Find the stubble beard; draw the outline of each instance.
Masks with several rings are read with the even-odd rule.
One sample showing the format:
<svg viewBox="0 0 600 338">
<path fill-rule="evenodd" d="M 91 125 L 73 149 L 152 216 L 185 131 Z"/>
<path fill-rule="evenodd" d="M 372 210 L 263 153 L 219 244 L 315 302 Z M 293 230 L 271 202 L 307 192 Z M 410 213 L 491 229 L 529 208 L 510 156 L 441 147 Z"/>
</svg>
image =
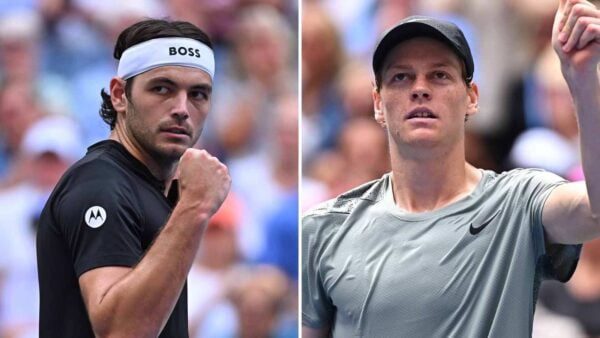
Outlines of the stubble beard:
<svg viewBox="0 0 600 338">
<path fill-rule="evenodd" d="M 158 126 L 154 126 L 154 128 L 141 122 L 139 116 L 141 112 L 137 110 L 131 102 L 128 102 L 128 112 L 126 116 L 126 123 L 133 139 L 141 148 L 146 153 L 163 168 L 169 168 L 177 164 L 184 151 L 188 148 L 192 147 L 195 143 L 198 137 L 193 138 L 193 143 L 187 145 L 183 151 L 182 149 L 177 147 L 162 147 L 158 144 L 156 139 L 158 134 Z"/>
</svg>

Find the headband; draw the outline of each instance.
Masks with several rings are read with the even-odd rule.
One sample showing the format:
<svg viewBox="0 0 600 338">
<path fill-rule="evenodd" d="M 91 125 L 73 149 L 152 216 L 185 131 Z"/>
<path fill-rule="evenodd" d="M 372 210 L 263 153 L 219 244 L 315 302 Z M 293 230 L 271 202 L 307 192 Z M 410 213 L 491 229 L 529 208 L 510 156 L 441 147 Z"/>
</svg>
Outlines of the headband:
<svg viewBox="0 0 600 338">
<path fill-rule="evenodd" d="M 211 48 L 197 40 L 189 38 L 170 37 L 168 38 L 159 38 L 146 41 L 135 45 L 125 50 L 120 58 L 117 73 L 117 75 L 125 80 L 134 76 L 158 67 L 171 65 L 176 66 L 182 66 L 200 69 L 209 74 L 212 80 L 214 76 L 215 67 L 214 54 Z"/>
</svg>

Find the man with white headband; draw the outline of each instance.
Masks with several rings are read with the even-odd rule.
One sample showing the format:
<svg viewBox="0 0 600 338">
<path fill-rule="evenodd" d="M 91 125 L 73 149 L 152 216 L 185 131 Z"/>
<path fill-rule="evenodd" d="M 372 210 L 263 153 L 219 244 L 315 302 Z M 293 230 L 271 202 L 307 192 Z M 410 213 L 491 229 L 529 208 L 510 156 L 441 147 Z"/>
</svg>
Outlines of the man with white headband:
<svg viewBox="0 0 600 338">
<path fill-rule="evenodd" d="M 209 219 L 219 208 L 230 188 L 230 179 L 226 166 L 205 151 L 191 148 L 198 140 L 209 109 L 215 65 L 211 42 L 205 33 L 190 23 L 159 20 L 146 20 L 132 25 L 121 33 L 116 43 L 114 55 L 119 61 L 117 76 L 110 80 L 109 93 L 101 92 L 103 102 L 99 113 L 112 130 L 109 139 L 92 145 L 84 158 L 71 167 L 55 188 L 42 213 L 37 238 L 38 270 L 40 285 L 40 337 L 188 337 L 186 278 L 199 246 L 203 231 Z"/>
</svg>

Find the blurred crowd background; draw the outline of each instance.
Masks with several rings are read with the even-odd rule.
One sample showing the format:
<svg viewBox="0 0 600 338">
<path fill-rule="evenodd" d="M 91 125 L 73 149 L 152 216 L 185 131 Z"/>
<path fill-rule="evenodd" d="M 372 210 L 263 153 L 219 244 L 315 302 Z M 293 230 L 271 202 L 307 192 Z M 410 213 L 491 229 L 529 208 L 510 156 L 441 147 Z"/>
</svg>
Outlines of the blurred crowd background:
<svg viewBox="0 0 600 338">
<path fill-rule="evenodd" d="M 470 42 L 475 60 L 475 81 L 480 87 L 479 113 L 467 121 L 466 141 L 467 160 L 475 166 L 502 172 L 517 167 L 537 167 L 551 171 L 569 180 L 582 180 L 574 105 L 560 70 L 560 64 L 550 45 L 551 31 L 558 0 L 368 0 L 355 1 L 333 0 L 302 0 L 301 34 L 302 38 L 301 77 L 302 127 L 302 211 L 318 202 L 331 198 L 360 184 L 380 177 L 389 170 L 386 133 L 373 119 L 371 56 L 378 38 L 383 32 L 404 17 L 415 14 L 430 15 L 455 21 L 462 29 Z M 534 337 L 600 337 L 600 239 L 585 244 L 577 270 L 568 284 L 545 282 L 541 290 L 534 325 Z"/>
<path fill-rule="evenodd" d="M 63 172 L 85 153 L 86 147 L 109 136 L 109 128 L 99 117 L 100 91 L 116 73 L 116 61 L 112 56 L 116 36 L 127 26 L 144 18 L 155 17 L 190 21 L 208 33 L 215 47 L 217 67 L 211 111 L 198 147 L 207 149 L 229 166 L 233 182 L 232 192 L 205 232 L 200 252 L 188 278 L 190 337 L 297 337 L 298 299 L 297 291 L 298 267 L 298 2 L 291 0 L 0 0 L 0 338 L 37 337 L 38 293 L 35 248 L 36 222 L 47 197 Z"/>
</svg>

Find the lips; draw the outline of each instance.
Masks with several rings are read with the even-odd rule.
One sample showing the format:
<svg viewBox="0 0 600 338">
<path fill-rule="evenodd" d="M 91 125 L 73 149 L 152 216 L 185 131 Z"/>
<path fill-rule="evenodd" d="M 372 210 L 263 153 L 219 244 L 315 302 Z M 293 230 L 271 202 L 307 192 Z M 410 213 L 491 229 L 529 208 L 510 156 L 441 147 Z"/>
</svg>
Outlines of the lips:
<svg viewBox="0 0 600 338">
<path fill-rule="evenodd" d="M 165 132 L 175 134 L 191 136 L 191 132 L 186 128 L 182 126 L 164 126 L 166 127 L 161 127 L 160 130 L 161 132 Z"/>
<path fill-rule="evenodd" d="M 419 107 L 412 110 L 406 114 L 405 119 L 407 120 L 417 118 L 429 118 L 436 119 L 437 117 L 430 109 L 423 107 Z"/>
</svg>

